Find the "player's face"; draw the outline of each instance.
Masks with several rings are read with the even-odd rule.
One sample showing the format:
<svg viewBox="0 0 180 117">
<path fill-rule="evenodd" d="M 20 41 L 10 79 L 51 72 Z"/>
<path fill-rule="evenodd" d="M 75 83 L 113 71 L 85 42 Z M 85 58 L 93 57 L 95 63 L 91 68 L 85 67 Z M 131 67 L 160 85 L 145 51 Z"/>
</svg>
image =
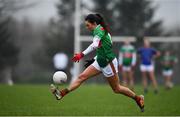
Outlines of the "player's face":
<svg viewBox="0 0 180 117">
<path fill-rule="evenodd" d="M 88 30 L 92 31 L 96 26 L 94 23 L 91 23 L 87 21 L 85 21 L 85 25 Z"/>
<path fill-rule="evenodd" d="M 130 44 L 128 40 L 125 40 L 124 43 L 125 45 L 129 45 Z"/>
<path fill-rule="evenodd" d="M 146 47 L 150 47 L 150 42 L 148 40 L 144 40 L 144 46 Z"/>
</svg>

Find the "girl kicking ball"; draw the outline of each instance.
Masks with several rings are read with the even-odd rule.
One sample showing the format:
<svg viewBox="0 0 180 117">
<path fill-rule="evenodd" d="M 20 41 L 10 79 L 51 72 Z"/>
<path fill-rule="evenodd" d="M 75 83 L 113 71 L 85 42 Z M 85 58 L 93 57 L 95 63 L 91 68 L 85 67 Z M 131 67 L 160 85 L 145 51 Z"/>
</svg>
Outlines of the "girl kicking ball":
<svg viewBox="0 0 180 117">
<path fill-rule="evenodd" d="M 93 51 L 96 51 L 96 54 L 95 61 L 84 70 L 73 83 L 71 83 L 69 87 L 61 90 L 57 89 L 54 85 L 51 85 L 51 90 L 52 92 L 58 100 L 62 99 L 65 96 L 79 87 L 82 83 L 88 79 L 101 73 L 103 73 L 109 84 L 114 92 L 115 93 L 124 95 L 131 98 L 136 101 L 137 104 L 140 108 L 142 112 L 144 109 L 144 96 L 140 95 L 141 96 L 138 96 L 128 88 L 120 85 L 119 83 L 118 70 L 118 63 L 114 53 L 113 54 L 112 48 L 113 44 L 112 43 L 111 36 L 102 16 L 99 14 L 90 14 L 86 16 L 85 21 L 86 28 L 91 31 L 92 31 L 93 36 L 93 40 L 92 44 L 88 45 L 90 46 L 82 52 L 75 54 L 73 58 L 72 57 L 72 61 L 77 62 L 78 62 L 86 55 Z"/>
</svg>

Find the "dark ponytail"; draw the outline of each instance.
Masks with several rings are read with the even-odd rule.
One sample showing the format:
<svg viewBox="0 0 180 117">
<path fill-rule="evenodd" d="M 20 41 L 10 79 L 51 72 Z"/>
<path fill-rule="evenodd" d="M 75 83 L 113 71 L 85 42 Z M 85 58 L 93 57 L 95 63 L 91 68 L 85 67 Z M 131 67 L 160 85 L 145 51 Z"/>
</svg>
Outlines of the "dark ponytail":
<svg viewBox="0 0 180 117">
<path fill-rule="evenodd" d="M 110 32 L 109 28 L 105 22 L 104 18 L 99 14 L 88 14 L 90 15 L 86 16 L 85 21 L 89 21 L 91 23 L 96 23 L 98 26 L 100 24 L 104 29 L 106 33 L 110 33 Z"/>
</svg>

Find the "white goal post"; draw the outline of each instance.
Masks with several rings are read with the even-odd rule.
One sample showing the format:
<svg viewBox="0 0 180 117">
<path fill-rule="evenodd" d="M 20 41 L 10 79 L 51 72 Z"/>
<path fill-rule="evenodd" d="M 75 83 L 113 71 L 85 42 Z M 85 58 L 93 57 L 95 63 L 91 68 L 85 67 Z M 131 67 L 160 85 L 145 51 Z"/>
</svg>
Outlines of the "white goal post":
<svg viewBox="0 0 180 117">
<path fill-rule="evenodd" d="M 151 41 L 149 42 L 154 42 L 167 43 L 176 42 L 180 42 L 180 37 L 143 37 L 149 40 Z M 112 36 L 113 43 L 114 42 L 123 42 L 128 39 L 130 42 L 136 42 L 136 40 L 137 42 L 136 37 L 128 36 Z M 79 36 L 80 39 L 78 40 L 81 42 L 92 42 L 92 36 Z"/>
</svg>

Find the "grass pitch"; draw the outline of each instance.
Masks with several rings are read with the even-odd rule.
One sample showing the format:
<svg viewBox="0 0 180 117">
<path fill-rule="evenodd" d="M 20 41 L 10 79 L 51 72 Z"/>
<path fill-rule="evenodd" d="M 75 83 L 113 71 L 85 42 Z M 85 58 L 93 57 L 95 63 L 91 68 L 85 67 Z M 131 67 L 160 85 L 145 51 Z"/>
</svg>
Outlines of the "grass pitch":
<svg viewBox="0 0 180 117">
<path fill-rule="evenodd" d="M 134 115 L 138 116 L 151 115 L 165 116 L 176 115 L 180 115 L 180 86 L 175 86 L 172 90 L 167 91 L 162 87 L 160 87 L 159 94 L 155 95 L 151 89 L 148 94 L 145 95 L 145 112 L 141 113 L 139 109 L 133 100 L 122 95 L 113 93 L 109 85 L 83 85 L 77 90 L 69 94 L 64 98 L 60 101 L 56 101 L 54 97 L 51 94 L 48 85 L 15 85 L 10 87 L 4 85 L 0 85 L 0 116 L 41 116 L 110 116 L 129 115 L 127 116 Z M 140 86 L 136 86 L 136 90 L 137 94 L 141 94 L 142 90 Z"/>
</svg>

